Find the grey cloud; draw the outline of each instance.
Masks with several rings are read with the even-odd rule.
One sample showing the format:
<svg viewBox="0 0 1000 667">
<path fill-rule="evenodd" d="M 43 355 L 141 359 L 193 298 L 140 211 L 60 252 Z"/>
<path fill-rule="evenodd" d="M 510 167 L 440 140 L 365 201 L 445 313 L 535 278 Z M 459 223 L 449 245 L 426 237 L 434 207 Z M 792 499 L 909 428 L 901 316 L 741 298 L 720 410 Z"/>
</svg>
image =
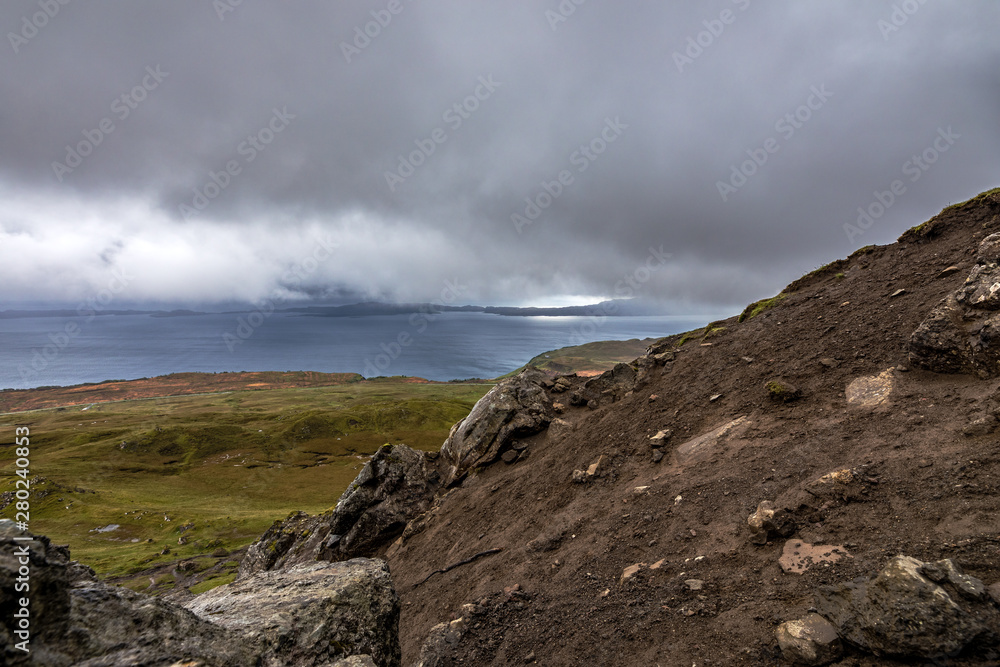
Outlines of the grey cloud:
<svg viewBox="0 0 1000 667">
<path fill-rule="evenodd" d="M 137 275 L 127 288 L 130 299 L 218 302 L 262 298 L 282 289 L 304 298 L 434 298 L 445 280 L 461 279 L 469 302 L 512 302 L 571 294 L 614 296 L 615 285 L 661 244 L 673 257 L 642 286 L 643 295 L 684 306 L 733 307 L 775 291 L 800 274 L 868 243 L 886 243 L 946 205 L 998 184 L 998 46 L 990 31 L 1000 17 L 997 3 L 841 2 L 584 3 L 402 0 L 386 22 L 388 2 L 244 2 L 220 17 L 207 1 L 68 3 L 14 51 L 11 40 L 40 9 L 39 1 L 11 0 L 0 7 L 0 96 L 0 190 L 10 205 L 0 216 L 1 299 L 59 301 L 101 286 L 108 263 Z M 850 238 L 843 228 L 898 178 L 907 189 L 863 235 Z M 285 279 L 320 233 L 338 239 L 338 254 L 292 285 Z M 902 173 L 904 162 L 931 146 L 940 127 L 961 136 L 915 182 Z M 717 186 L 770 141 L 778 149 L 724 202 Z M 60 180 L 52 166 L 87 137 L 101 142 Z M 591 161 L 582 151 L 616 118 L 628 126 Z M 552 201 L 520 234 L 510 216 L 524 213 L 545 192 Z M 412 173 L 390 190 L 385 176 L 427 146 Z M 833 93 L 803 121 L 794 118 L 817 86 Z M 384 23 L 363 47 L 343 48 L 380 17 Z M 556 195 L 553 184 L 565 170 L 573 177 Z M 577 9 L 551 27 L 560 5 Z M 74 232 L 73 215 L 86 220 L 86 234 Z M 499 82 L 486 96 L 482 79 Z M 675 53 L 689 59 L 679 72 Z"/>
</svg>

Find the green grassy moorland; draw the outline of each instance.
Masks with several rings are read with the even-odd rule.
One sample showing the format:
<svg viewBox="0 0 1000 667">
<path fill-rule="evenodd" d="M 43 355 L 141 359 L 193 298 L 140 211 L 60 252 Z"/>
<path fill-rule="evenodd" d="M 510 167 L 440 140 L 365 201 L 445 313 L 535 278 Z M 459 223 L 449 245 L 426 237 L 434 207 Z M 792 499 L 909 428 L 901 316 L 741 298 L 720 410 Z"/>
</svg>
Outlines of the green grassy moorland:
<svg viewBox="0 0 1000 667">
<path fill-rule="evenodd" d="M 390 378 L 324 387 L 273 389 L 107 402 L 0 415 L 0 485 L 2 516 L 14 519 L 15 462 L 15 424 L 30 425 L 30 530 L 50 537 L 56 544 L 69 544 L 74 557 L 104 575 L 118 577 L 175 561 L 216 554 L 217 558 L 256 539 L 275 520 L 297 509 L 313 513 L 332 507 L 367 459 L 383 443 L 404 443 L 418 449 L 438 450 L 453 424 L 463 417 L 492 384 L 425 383 Z"/>
</svg>

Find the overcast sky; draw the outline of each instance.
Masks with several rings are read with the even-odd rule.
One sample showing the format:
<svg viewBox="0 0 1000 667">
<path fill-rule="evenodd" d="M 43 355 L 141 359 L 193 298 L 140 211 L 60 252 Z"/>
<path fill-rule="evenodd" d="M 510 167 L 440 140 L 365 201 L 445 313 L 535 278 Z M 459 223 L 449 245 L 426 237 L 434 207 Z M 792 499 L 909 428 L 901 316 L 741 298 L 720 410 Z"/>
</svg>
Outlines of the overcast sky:
<svg viewBox="0 0 1000 667">
<path fill-rule="evenodd" d="M 990 0 L 785 2 L 756 0 L 681 2 L 582 0 L 341 0 L 214 0 L 3 0 L 0 20 L 0 306 L 74 304 L 112 286 L 118 302 L 217 305 L 262 299 L 344 301 L 364 299 L 435 300 L 454 288 L 465 303 L 555 305 L 634 294 L 666 301 L 677 312 L 735 307 L 776 292 L 801 274 L 869 243 L 887 243 L 948 205 L 1000 184 L 1000 3 Z M 859 226 L 859 206 L 874 214 Z"/>
</svg>

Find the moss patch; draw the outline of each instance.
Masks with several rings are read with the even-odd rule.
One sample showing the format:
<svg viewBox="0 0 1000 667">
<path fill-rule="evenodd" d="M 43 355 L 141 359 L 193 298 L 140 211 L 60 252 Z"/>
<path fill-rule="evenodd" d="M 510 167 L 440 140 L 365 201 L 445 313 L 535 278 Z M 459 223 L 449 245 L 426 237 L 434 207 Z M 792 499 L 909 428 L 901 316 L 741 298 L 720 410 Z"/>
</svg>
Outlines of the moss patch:
<svg viewBox="0 0 1000 667">
<path fill-rule="evenodd" d="M 191 593 L 196 595 L 226 584 L 232 583 L 236 579 L 236 574 L 234 573 L 211 578 L 201 582 L 189 588 Z"/>
<path fill-rule="evenodd" d="M 740 315 L 737 321 L 741 323 L 747 320 L 751 319 L 772 308 L 780 304 L 789 294 L 782 292 L 774 297 L 757 301 L 748 305 Z"/>
</svg>

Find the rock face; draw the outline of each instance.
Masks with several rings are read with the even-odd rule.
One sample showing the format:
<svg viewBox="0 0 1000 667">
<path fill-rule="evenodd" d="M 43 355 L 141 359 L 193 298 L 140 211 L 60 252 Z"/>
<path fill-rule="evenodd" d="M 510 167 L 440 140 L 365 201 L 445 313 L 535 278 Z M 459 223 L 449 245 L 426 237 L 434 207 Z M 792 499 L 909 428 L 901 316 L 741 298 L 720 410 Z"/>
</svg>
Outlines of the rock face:
<svg viewBox="0 0 1000 667">
<path fill-rule="evenodd" d="M 902 555 L 896 557 L 869 582 L 845 584 L 823 588 L 816 605 L 819 612 L 836 626 L 841 638 L 875 655 L 930 659 L 957 654 L 979 637 L 1000 629 L 1000 613 L 987 601 L 986 589 L 977 579 L 964 575 L 950 559 L 930 564 Z"/>
<path fill-rule="evenodd" d="M 386 445 L 378 450 L 331 511 L 311 517 L 299 512 L 274 525 L 250 547 L 240 566 L 240 576 L 319 560 L 338 561 L 363 556 L 369 556 L 401 534 L 409 521 L 428 509 L 438 488 L 440 476 L 435 465 L 426 454 L 402 445 Z"/>
<path fill-rule="evenodd" d="M 606 399 L 610 402 L 621 400 L 626 394 L 634 389 L 637 383 L 637 372 L 631 365 L 623 363 L 618 363 L 609 371 L 604 372 L 599 376 L 588 381 L 584 385 L 586 390 L 593 393 L 600 399 Z"/>
<path fill-rule="evenodd" d="M 911 335 L 909 346 L 909 359 L 914 365 L 937 373 L 973 373 L 985 378 L 1000 375 L 1000 308 L 1000 252 L 1000 232 L 986 237 L 979 246 L 976 263 L 962 287 L 943 299 Z"/>
<path fill-rule="evenodd" d="M 489 464 L 497 460 L 514 438 L 539 432 L 547 427 L 554 417 L 554 411 L 543 388 L 547 378 L 543 373 L 535 369 L 528 369 L 514 377 L 503 380 L 478 401 L 468 416 L 453 427 L 440 452 L 445 468 L 443 484 L 449 486 L 459 481 L 476 466 Z"/>
<path fill-rule="evenodd" d="M 185 607 L 100 582 L 90 569 L 70 560 L 67 548 L 52 545 L 46 537 L 20 533 L 9 520 L 0 520 L 0 664 L 13 666 L 76 667 L 105 667 L 188 664 L 218 667 L 292 667 L 326 665 L 338 658 L 366 654 L 380 667 L 396 667 L 401 663 L 398 636 L 399 604 L 385 562 L 364 560 L 303 566 L 278 573 L 261 574 L 198 596 Z M 17 620 L 14 615 L 23 596 L 30 598 L 28 653 L 18 649 Z M 28 561 L 30 590 L 26 592 L 15 589 L 23 559 Z"/>
<path fill-rule="evenodd" d="M 51 545 L 47 537 L 35 535 L 31 541 L 15 541 L 21 534 L 10 520 L 0 520 L 0 651 L 4 665 L 113 667 L 119 665 L 168 665 L 183 658 L 223 667 L 256 664 L 260 649 L 237 633 L 199 618 L 188 610 L 164 601 L 105 584 L 97 580 L 92 570 L 69 559 L 68 549 Z M 21 559 L 28 559 L 30 581 L 29 654 L 15 647 L 23 638 L 17 637 L 14 613 L 20 606 L 18 600 L 27 593 L 15 590 Z"/>
<path fill-rule="evenodd" d="M 244 641 L 261 646 L 261 665 L 325 665 L 334 660 L 365 654 L 378 666 L 397 667 L 400 663 L 400 648 L 398 640 L 399 602 L 385 563 L 379 560 L 355 559 L 346 562 L 299 565 L 278 571 L 260 573 L 211 590 L 193 599 L 185 606 L 198 616 L 244 636 Z"/>
</svg>

